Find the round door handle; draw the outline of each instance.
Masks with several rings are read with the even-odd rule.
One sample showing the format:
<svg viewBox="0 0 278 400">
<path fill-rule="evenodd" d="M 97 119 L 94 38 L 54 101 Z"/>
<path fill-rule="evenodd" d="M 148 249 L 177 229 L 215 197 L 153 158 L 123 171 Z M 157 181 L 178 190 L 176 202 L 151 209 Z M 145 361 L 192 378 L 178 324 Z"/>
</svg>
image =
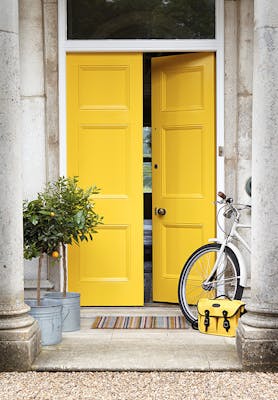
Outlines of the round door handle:
<svg viewBox="0 0 278 400">
<path fill-rule="evenodd" d="M 157 215 L 161 215 L 162 216 L 166 214 L 166 209 L 162 208 L 157 208 L 156 207 L 155 212 Z"/>
</svg>

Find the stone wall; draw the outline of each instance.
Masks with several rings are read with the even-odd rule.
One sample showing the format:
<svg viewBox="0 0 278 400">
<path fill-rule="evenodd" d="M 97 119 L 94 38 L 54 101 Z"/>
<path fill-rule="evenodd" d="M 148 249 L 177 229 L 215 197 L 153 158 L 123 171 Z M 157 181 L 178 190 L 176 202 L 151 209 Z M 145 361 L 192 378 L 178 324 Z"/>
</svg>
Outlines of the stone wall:
<svg viewBox="0 0 278 400">
<path fill-rule="evenodd" d="M 46 175 L 45 129 L 45 101 L 44 78 L 44 57 L 42 20 L 42 8 L 40 0 L 20 0 L 19 5 L 20 62 L 20 86 L 22 117 L 21 131 L 23 140 L 22 143 L 22 164 L 23 186 L 23 198 L 29 200 L 35 198 L 36 194 L 42 189 L 45 183 Z M 33 260 L 24 262 L 25 278 L 25 287 L 29 287 L 33 279 L 36 279 L 37 261 Z M 42 279 L 46 281 L 46 267 L 44 267 Z"/>
<path fill-rule="evenodd" d="M 247 180 L 251 175 L 251 155 L 252 133 L 252 85 L 253 63 L 253 0 L 225 0 L 225 190 L 239 202 L 250 202 L 250 198 L 245 191 L 245 185 Z"/>
<path fill-rule="evenodd" d="M 58 4 L 57 0 L 43 0 L 43 27 L 44 51 L 45 83 L 46 109 L 45 123 L 46 145 L 46 179 L 49 181 L 57 179 L 59 175 L 59 121 L 58 98 Z M 48 265 L 48 271 L 47 275 L 50 282 L 54 284 L 55 291 L 60 289 L 60 272 L 59 268 L 54 268 L 50 265 Z"/>
<path fill-rule="evenodd" d="M 233 197 L 237 203 L 251 204 L 251 199 L 246 192 L 245 188 L 247 180 L 251 176 L 252 146 L 252 97 L 253 75 L 253 41 L 254 19 L 254 0 L 225 0 L 225 115 L 225 144 L 224 148 L 225 158 L 225 189 L 226 193 Z M 244 211 L 242 214 L 242 223 L 251 224 L 251 218 L 250 211 Z M 251 235 L 251 230 L 241 232 L 246 241 L 250 243 Z M 242 249 L 247 261 L 247 267 L 250 275 L 250 256 L 248 252 Z"/>
<path fill-rule="evenodd" d="M 23 199 L 33 199 L 44 186 L 47 181 L 57 178 L 59 174 L 59 140 L 58 117 L 58 54 L 57 23 L 58 19 L 57 6 L 57 1 L 43 0 L 20 0 L 19 5 L 20 56 L 20 64 L 22 120 L 22 133 L 23 143 L 22 150 L 23 166 L 22 170 L 23 180 Z M 27 295 L 33 295 L 33 290 L 36 286 L 37 260 L 25 261 L 25 287 L 28 291 Z M 42 273 L 42 285 L 45 289 L 53 286 L 51 282 L 55 283 L 55 287 L 59 289 L 59 269 L 51 267 L 45 264 Z"/>
</svg>

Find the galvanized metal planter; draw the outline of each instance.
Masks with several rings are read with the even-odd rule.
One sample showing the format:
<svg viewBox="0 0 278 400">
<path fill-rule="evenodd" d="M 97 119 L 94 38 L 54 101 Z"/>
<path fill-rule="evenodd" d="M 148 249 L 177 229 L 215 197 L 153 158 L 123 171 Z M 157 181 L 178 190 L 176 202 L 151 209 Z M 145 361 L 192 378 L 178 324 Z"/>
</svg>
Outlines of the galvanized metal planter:
<svg viewBox="0 0 278 400">
<path fill-rule="evenodd" d="M 62 308 L 62 332 L 69 332 L 73 331 L 80 330 L 80 294 L 73 292 L 67 292 L 64 298 L 62 292 L 49 292 L 45 294 L 44 298 L 53 300 L 57 301 L 61 304 Z"/>
<path fill-rule="evenodd" d="M 52 345 L 60 343 L 62 339 L 62 306 L 56 301 L 51 300 L 47 299 L 42 299 L 39 307 L 36 299 L 25 299 L 25 303 L 31 307 L 29 314 L 37 320 L 40 327 L 41 333 L 41 343 L 43 346 L 48 345 Z"/>
</svg>

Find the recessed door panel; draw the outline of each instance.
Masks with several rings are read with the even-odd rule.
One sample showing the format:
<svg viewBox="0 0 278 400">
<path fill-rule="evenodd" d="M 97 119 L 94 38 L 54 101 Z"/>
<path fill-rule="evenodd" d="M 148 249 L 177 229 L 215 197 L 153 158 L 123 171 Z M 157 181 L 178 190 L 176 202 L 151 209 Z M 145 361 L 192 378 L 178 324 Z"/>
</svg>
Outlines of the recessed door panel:
<svg viewBox="0 0 278 400">
<path fill-rule="evenodd" d="M 79 175 L 84 176 L 84 180 L 88 185 L 93 178 L 96 182 L 101 182 L 101 191 L 102 195 L 120 195 L 128 196 L 131 181 L 130 170 L 128 167 L 130 144 L 130 134 L 128 125 L 119 126 L 107 125 L 98 126 L 93 125 L 84 125 L 80 127 L 79 149 L 78 149 L 80 161 L 79 162 Z M 92 155 L 92 149 L 105 149 L 105 158 L 102 152 L 94 151 Z M 106 170 L 106 174 L 102 173 Z"/>
<path fill-rule="evenodd" d="M 204 156 L 204 148 L 203 131 L 201 126 L 190 126 L 184 126 L 172 127 L 166 128 L 162 130 L 162 173 L 163 179 L 162 183 L 163 197 L 168 198 L 172 197 L 177 198 L 194 198 L 203 196 Z"/>
<path fill-rule="evenodd" d="M 165 259 L 165 263 L 163 263 L 164 268 L 163 271 L 163 275 L 165 279 L 175 279 L 179 275 L 180 271 L 180 266 L 184 261 L 184 254 L 185 242 L 189 248 L 192 253 L 203 239 L 203 229 L 202 225 L 195 224 L 197 225 L 176 224 L 170 225 L 164 224 L 166 225 L 162 225 L 162 235 L 163 259 Z"/>
<path fill-rule="evenodd" d="M 198 110 L 204 107 L 203 87 L 204 75 L 204 71 L 202 66 L 189 67 L 180 68 L 180 65 L 173 69 L 171 65 L 172 60 L 169 60 L 169 66 L 167 69 L 167 62 L 165 62 L 165 70 L 161 72 L 162 95 L 161 102 L 162 100 L 161 109 L 163 111 L 185 111 Z"/>
<path fill-rule="evenodd" d="M 115 66 L 105 64 L 107 65 L 94 65 L 90 66 L 84 65 L 80 65 L 79 70 L 79 103 L 80 109 L 102 110 L 129 109 L 129 93 L 130 89 L 129 74 L 129 65 L 121 66 Z M 87 87 L 94 88 L 94 90 L 89 91 Z"/>
</svg>

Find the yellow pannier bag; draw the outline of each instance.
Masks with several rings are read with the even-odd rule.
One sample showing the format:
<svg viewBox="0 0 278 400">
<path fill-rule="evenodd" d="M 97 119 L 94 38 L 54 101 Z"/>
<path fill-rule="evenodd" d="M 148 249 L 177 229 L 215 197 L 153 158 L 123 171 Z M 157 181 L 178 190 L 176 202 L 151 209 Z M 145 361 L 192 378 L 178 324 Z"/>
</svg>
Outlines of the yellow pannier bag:
<svg viewBox="0 0 278 400">
<path fill-rule="evenodd" d="M 199 300 L 197 305 L 198 313 L 198 328 L 200 332 L 210 334 L 233 337 L 236 335 L 236 329 L 238 325 L 239 318 L 245 313 L 245 305 L 242 301 L 238 300 L 222 299 L 209 299 L 203 298 Z"/>
</svg>

